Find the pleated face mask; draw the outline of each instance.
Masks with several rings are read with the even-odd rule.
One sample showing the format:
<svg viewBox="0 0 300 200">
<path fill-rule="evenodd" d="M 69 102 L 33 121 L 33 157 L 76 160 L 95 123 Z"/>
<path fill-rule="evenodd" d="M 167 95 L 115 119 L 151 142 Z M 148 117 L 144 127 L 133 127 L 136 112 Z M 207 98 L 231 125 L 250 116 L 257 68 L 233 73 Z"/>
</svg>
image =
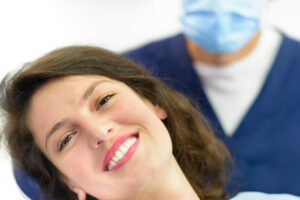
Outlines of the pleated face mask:
<svg viewBox="0 0 300 200">
<path fill-rule="evenodd" d="M 237 51 L 250 41 L 260 27 L 261 18 L 266 5 L 267 0 L 183 0 L 183 5 L 184 13 L 182 17 L 183 31 L 186 37 L 187 37 L 206 50 L 213 53 L 228 53 Z"/>
</svg>

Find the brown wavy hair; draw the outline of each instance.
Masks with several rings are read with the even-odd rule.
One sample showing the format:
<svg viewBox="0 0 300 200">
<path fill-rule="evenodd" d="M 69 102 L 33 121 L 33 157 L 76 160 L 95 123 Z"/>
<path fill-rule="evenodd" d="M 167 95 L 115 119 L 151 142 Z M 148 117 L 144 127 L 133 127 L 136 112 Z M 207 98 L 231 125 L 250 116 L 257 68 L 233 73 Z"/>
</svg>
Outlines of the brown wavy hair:
<svg viewBox="0 0 300 200">
<path fill-rule="evenodd" d="M 70 46 L 55 50 L 47 54 L 33 62 L 24 65 L 20 70 L 13 74 L 7 74 L 0 84 L 0 104 L 5 117 L 3 132 L 6 140 L 9 151 L 13 159 L 20 168 L 24 170 L 37 179 L 43 192 L 47 196 L 51 196 L 58 200 L 63 199 L 77 199 L 76 195 L 70 190 L 62 180 L 60 172 L 43 154 L 36 144 L 25 122 L 28 107 L 32 97 L 38 89 L 49 81 L 60 77 L 74 75 L 99 75 L 123 82 L 135 91 L 138 95 L 151 101 L 154 105 L 158 105 L 166 111 L 168 118 L 163 121 L 170 134 L 173 145 L 173 153 L 175 157 L 187 178 L 198 195 L 203 200 L 226 200 L 226 192 L 224 188 L 228 178 L 228 174 L 231 164 L 231 158 L 224 144 L 217 139 L 213 134 L 209 125 L 201 113 L 197 111 L 183 95 L 171 89 L 157 79 L 151 76 L 141 67 L 124 57 L 100 48 L 87 46 Z"/>
</svg>

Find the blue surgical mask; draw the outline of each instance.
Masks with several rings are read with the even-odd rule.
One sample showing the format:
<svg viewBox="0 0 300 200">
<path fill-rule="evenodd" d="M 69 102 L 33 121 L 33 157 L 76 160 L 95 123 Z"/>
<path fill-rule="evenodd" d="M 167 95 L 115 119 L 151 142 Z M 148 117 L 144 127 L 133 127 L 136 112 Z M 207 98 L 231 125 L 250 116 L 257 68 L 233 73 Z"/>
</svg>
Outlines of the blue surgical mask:
<svg viewBox="0 0 300 200">
<path fill-rule="evenodd" d="M 267 0 L 183 0 L 184 14 L 182 18 L 183 28 L 183 33 L 197 44 L 209 52 L 216 53 L 228 53 L 237 51 L 250 41 L 260 28 L 260 22 Z"/>
</svg>

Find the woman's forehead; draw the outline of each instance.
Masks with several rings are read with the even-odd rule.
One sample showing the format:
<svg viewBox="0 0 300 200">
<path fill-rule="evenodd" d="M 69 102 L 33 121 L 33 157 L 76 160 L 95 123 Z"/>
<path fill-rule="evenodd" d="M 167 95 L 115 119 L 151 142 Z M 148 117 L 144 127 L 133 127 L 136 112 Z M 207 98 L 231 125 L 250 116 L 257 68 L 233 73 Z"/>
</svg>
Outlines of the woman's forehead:
<svg viewBox="0 0 300 200">
<path fill-rule="evenodd" d="M 116 86 L 122 86 L 127 85 L 119 81 L 102 76 L 94 75 L 73 75 L 69 76 L 66 76 L 53 79 L 49 81 L 43 85 L 33 94 L 33 98 L 31 99 L 34 99 L 34 97 L 39 96 L 44 93 L 54 92 L 58 92 L 60 91 L 64 93 L 72 92 L 76 92 L 76 91 L 80 92 L 88 87 L 92 84 L 110 83 Z"/>
<path fill-rule="evenodd" d="M 88 84 L 90 82 L 97 80 L 101 81 L 114 82 L 119 82 L 117 81 L 104 76 L 96 75 L 68 75 L 70 76 L 65 76 L 61 77 L 51 80 L 47 83 L 44 85 L 47 85 L 53 83 L 60 84 L 65 83 L 69 83 L 73 84 L 79 82 L 81 82 L 81 84 L 85 82 Z"/>
</svg>

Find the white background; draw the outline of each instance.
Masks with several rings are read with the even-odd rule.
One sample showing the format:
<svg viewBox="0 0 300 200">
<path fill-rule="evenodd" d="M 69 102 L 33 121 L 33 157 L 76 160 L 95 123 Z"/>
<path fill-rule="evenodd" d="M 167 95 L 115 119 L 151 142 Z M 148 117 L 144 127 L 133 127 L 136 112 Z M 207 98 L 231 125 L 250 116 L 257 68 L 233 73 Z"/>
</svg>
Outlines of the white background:
<svg viewBox="0 0 300 200">
<path fill-rule="evenodd" d="M 147 42 L 175 34 L 181 30 L 180 17 L 182 12 L 181 7 L 181 0 L 47 0 L 0 0 L 0 79 L 9 71 L 17 67 L 26 62 L 30 61 L 55 48 L 67 45 L 77 44 L 92 45 L 100 46 L 117 52 L 121 52 L 138 46 Z M 288 35 L 299 40 L 300 40 L 300 0 L 269 0 L 265 18 L 268 24 L 272 24 Z M 9 159 L 1 146 L 0 149 L 0 199 L 23 199 L 16 188 L 11 172 L 11 168 Z"/>
</svg>

